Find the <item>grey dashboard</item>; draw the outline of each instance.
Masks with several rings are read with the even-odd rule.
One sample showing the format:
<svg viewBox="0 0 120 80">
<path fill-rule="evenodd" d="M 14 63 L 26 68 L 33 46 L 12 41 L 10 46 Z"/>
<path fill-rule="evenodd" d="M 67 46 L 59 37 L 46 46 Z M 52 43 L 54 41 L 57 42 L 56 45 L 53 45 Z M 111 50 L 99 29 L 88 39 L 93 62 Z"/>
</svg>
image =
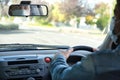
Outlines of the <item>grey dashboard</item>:
<svg viewBox="0 0 120 80">
<path fill-rule="evenodd" d="M 54 54 L 59 53 L 61 52 L 58 50 L 27 50 L 25 51 L 12 51 L 0 52 L 0 80 L 51 80 L 51 76 L 49 72 L 49 70 L 50 64 L 54 56 Z M 90 52 L 84 51 L 76 51 L 74 52 L 70 55 L 70 56 L 67 61 L 69 65 L 73 64 L 81 60 L 81 58 L 86 56 L 86 55 L 90 54 Z"/>
</svg>

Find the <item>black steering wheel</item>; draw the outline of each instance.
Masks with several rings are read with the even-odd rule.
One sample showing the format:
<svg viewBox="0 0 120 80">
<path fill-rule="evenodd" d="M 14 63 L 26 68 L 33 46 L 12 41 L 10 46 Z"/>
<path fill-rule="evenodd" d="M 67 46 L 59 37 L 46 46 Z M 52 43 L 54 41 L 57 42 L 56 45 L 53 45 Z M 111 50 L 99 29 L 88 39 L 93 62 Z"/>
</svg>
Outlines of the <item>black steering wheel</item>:
<svg viewBox="0 0 120 80">
<path fill-rule="evenodd" d="M 82 54 L 84 53 L 77 55 L 78 54 L 73 55 L 75 54 L 70 55 L 68 59 L 67 58 L 67 63 L 70 65 L 72 65 L 79 61 L 81 61 L 82 57 L 86 57 L 88 55 L 86 54 Z M 87 46 L 73 46 L 75 47 L 71 47 L 73 48 L 73 52 L 76 51 L 82 50 L 91 52 L 95 52 L 96 50 L 94 48 Z"/>
<path fill-rule="evenodd" d="M 72 47 L 73 49 L 73 51 L 83 50 L 91 52 L 97 51 L 93 48 L 88 46 L 76 46 Z"/>
</svg>

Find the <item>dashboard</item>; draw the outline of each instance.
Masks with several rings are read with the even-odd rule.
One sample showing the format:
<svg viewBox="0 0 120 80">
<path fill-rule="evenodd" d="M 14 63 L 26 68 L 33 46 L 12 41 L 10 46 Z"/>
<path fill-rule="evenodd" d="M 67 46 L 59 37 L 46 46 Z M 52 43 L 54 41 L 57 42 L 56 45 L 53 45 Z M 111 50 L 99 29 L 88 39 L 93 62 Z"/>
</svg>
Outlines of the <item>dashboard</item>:
<svg viewBox="0 0 120 80">
<path fill-rule="evenodd" d="M 59 50 L 28 50 L 26 51 L 14 51 L 4 52 L 0 52 L 0 80 L 51 80 L 51 76 L 49 70 L 50 64 L 53 58 L 55 53 L 59 53 Z M 86 51 L 85 52 L 79 51 L 81 52 L 77 51 L 76 51 L 71 54 L 71 55 L 67 60 L 68 64 L 71 66 L 77 62 L 81 60 L 81 58 L 85 56 L 85 55 L 91 53 Z"/>
</svg>

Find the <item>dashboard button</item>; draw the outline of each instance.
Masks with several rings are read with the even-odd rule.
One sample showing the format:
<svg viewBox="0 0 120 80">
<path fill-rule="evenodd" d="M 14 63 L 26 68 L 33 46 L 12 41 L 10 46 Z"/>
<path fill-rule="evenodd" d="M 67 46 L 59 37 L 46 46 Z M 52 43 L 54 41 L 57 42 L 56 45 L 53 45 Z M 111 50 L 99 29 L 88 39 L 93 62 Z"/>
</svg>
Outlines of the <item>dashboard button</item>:
<svg viewBox="0 0 120 80">
<path fill-rule="evenodd" d="M 36 69 L 36 72 L 39 73 L 41 72 L 40 69 Z"/>
<path fill-rule="evenodd" d="M 46 63 L 50 63 L 51 62 L 51 58 L 47 57 L 44 59 Z"/>
</svg>

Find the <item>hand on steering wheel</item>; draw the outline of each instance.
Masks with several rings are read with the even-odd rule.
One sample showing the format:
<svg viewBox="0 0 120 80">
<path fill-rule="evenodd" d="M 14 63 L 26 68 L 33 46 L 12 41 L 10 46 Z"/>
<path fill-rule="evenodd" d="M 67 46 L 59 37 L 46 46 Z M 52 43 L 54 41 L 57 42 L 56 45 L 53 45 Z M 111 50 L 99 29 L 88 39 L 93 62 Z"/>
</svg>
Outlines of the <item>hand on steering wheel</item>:
<svg viewBox="0 0 120 80">
<path fill-rule="evenodd" d="M 63 56 L 67 59 L 72 52 L 74 51 L 83 50 L 93 52 L 97 51 L 98 50 L 91 47 L 87 46 L 75 46 L 71 48 L 66 51 L 64 51 L 60 50 L 62 55 L 65 55 Z"/>
</svg>

